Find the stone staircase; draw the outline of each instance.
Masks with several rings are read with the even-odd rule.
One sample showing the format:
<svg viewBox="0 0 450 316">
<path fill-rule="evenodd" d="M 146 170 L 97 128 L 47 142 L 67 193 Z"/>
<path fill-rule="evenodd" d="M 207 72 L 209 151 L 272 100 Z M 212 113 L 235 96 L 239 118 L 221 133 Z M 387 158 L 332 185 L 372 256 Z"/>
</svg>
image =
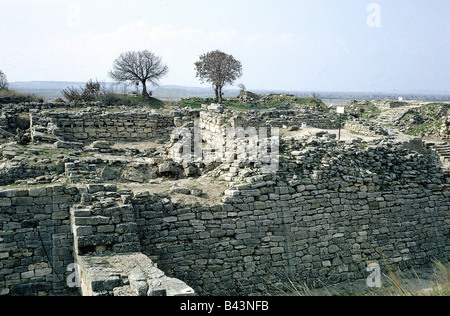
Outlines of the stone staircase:
<svg viewBox="0 0 450 316">
<path fill-rule="evenodd" d="M 444 142 L 440 143 L 430 144 L 432 150 L 436 152 L 439 156 L 444 168 L 449 169 L 450 169 L 450 144 L 447 142 Z"/>
<path fill-rule="evenodd" d="M 141 246 L 138 233 L 138 228 L 129 192 L 118 192 L 114 185 L 91 184 L 84 188 L 78 188 L 81 194 L 80 204 L 71 207 L 71 222 L 74 239 L 74 255 L 79 268 L 81 292 L 86 296 L 176 296 L 195 295 L 194 291 L 182 281 L 175 279 L 169 278 L 160 270 L 156 266 L 150 258 L 141 253 Z"/>
</svg>

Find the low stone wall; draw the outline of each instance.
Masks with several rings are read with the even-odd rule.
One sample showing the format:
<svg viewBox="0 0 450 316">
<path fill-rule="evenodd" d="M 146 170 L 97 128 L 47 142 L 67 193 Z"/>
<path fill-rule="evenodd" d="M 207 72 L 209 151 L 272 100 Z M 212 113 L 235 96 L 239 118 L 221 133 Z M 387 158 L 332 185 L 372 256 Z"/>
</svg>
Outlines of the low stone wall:
<svg viewBox="0 0 450 316">
<path fill-rule="evenodd" d="M 51 174 L 53 172 L 61 172 L 64 170 L 59 170 L 57 165 L 24 165 L 16 164 L 16 165 L 5 168 L 0 169 L 0 186 L 5 186 L 13 184 L 19 180 L 30 179 Z"/>
<path fill-rule="evenodd" d="M 300 129 L 303 123 L 310 127 L 314 127 L 329 129 L 338 128 L 337 122 L 332 121 L 321 113 L 302 113 L 296 110 L 287 110 L 285 111 L 271 110 L 260 112 L 251 112 L 246 113 L 228 110 L 223 111 L 209 110 L 200 111 L 200 120 L 199 127 L 201 131 L 201 138 L 206 143 L 206 147 L 215 150 L 222 158 L 227 159 L 238 152 L 237 148 L 242 145 L 236 140 L 234 144 L 227 144 L 227 138 L 233 133 L 237 133 L 241 128 L 246 133 L 256 133 L 257 138 L 266 140 L 269 147 L 271 143 L 270 139 L 275 128 Z M 255 136 L 245 134 L 243 138 Z M 247 145 L 251 139 L 246 139 Z"/>
<path fill-rule="evenodd" d="M 266 120 L 269 122 L 270 126 L 282 128 L 293 128 L 291 127 L 300 128 L 305 123 L 308 127 L 313 127 L 323 129 L 338 129 L 338 122 L 330 120 L 324 113 L 316 111 L 316 112 L 293 110 L 284 110 L 286 111 L 273 110 L 261 111 L 263 112 L 258 113 L 256 117 L 260 117 L 260 120 Z"/>
<path fill-rule="evenodd" d="M 314 127 L 324 129 L 334 129 L 338 128 L 338 123 L 331 120 L 322 113 L 318 112 L 314 113 L 303 113 L 297 110 L 288 110 L 284 111 L 274 110 L 270 110 L 258 112 L 240 112 L 228 110 L 224 111 L 205 110 L 200 113 L 202 136 L 207 143 L 215 143 L 218 136 L 223 137 L 226 133 L 226 128 L 229 127 L 235 128 L 240 127 L 246 128 L 250 127 L 258 129 L 259 127 L 296 128 L 301 128 L 303 123 L 310 127 Z"/>
<path fill-rule="evenodd" d="M 29 103 L 11 104 L 6 104 L 0 105 L 0 111 L 11 114 L 16 113 L 24 113 L 34 109 L 39 111 L 55 109 L 80 109 L 92 107 L 107 107 L 100 102 L 67 102 L 69 103 L 61 102 L 50 103 L 48 102 L 44 103 L 34 102 L 27 102 Z"/>
<path fill-rule="evenodd" d="M 379 108 L 384 109 L 390 109 L 405 106 L 407 106 L 411 103 L 401 101 L 385 100 L 373 100 L 372 103 Z"/>
<path fill-rule="evenodd" d="M 32 112 L 32 138 L 36 141 L 36 132 L 40 133 L 39 135 L 42 139 L 42 134 L 70 142 L 76 142 L 87 143 L 95 141 L 147 141 L 153 138 L 164 137 L 169 138 L 171 131 L 174 127 L 173 117 L 165 116 L 156 113 L 152 111 L 140 111 L 136 110 L 127 112 L 105 112 L 98 110 L 89 110 L 82 112 L 66 112 L 62 113 L 52 112 Z"/>
<path fill-rule="evenodd" d="M 351 120 L 346 122 L 344 128 L 349 131 L 353 133 L 360 134 L 366 136 L 373 137 L 382 136 L 386 136 L 389 134 L 388 133 L 385 129 L 380 126 L 369 123 L 365 120 L 355 119 L 356 120 Z"/>
<path fill-rule="evenodd" d="M 23 128 L 26 126 L 18 126 L 24 124 L 18 124 L 18 119 L 19 115 L 24 116 L 32 111 L 43 112 L 41 111 L 49 110 L 56 111 L 60 110 L 64 111 L 72 109 L 87 109 L 92 107 L 95 108 L 104 108 L 106 107 L 99 102 L 68 103 L 45 103 L 29 102 L 31 103 L 10 104 L 6 104 L 0 105 L 0 128 L 13 132 L 19 127 L 23 129 L 27 129 L 29 127 Z"/>
<path fill-rule="evenodd" d="M 5 116 L 1 116 L 0 114 L 0 128 L 4 130 L 7 130 L 8 128 L 8 121 L 6 117 Z"/>
</svg>

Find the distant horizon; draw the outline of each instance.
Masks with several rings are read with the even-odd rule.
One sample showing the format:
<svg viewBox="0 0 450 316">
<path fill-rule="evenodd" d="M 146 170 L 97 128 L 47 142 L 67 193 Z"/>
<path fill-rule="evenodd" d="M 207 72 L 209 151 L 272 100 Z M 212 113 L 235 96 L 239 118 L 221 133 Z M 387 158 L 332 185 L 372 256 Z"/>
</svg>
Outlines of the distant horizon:
<svg viewBox="0 0 450 316">
<path fill-rule="evenodd" d="M 245 91 L 257 91 L 270 92 L 270 91 L 287 93 L 291 92 L 304 93 L 314 93 L 359 94 L 385 94 L 389 95 L 397 93 L 400 98 L 401 94 L 418 95 L 427 94 L 431 96 L 437 95 L 450 96 L 450 91 L 431 91 L 427 90 L 411 91 L 398 91 L 394 90 L 378 91 L 356 91 L 358 90 L 350 91 L 319 90 L 283 89 L 275 89 L 253 88 L 249 88 Z M 31 84 L 35 83 L 40 84 L 46 83 L 59 84 L 70 84 L 82 86 L 87 82 L 85 81 L 73 81 L 41 80 L 43 81 L 35 80 L 29 81 L 21 81 L 9 82 L 10 86 L 25 84 Z M 157 86 L 150 86 L 150 90 L 153 89 L 174 87 L 190 89 L 207 90 L 213 89 L 205 85 L 201 86 L 190 86 L 175 84 L 162 84 Z M 234 91 L 239 91 L 239 88 L 234 86 L 226 86 L 223 90 Z M 99 81 L 99 82 L 111 85 L 120 85 L 122 84 L 112 81 Z"/>
<path fill-rule="evenodd" d="M 341 91 L 313 91 L 265 89 L 245 89 L 260 95 L 271 94 L 290 94 L 301 98 L 310 97 L 315 93 L 326 105 L 345 105 L 351 100 L 361 101 L 372 100 L 396 100 L 400 97 L 403 97 L 405 101 L 412 100 L 431 102 L 450 102 L 450 93 L 433 93 L 421 92 L 409 93 L 392 91 L 390 92 L 373 92 L 367 91 L 363 92 Z M 72 86 L 76 88 L 83 87 L 86 82 L 76 81 L 21 81 L 10 83 L 10 89 L 21 93 L 35 95 L 44 98 L 45 101 L 51 101 L 57 98 L 63 98 L 62 90 Z M 214 92 L 211 87 L 192 87 L 177 85 L 161 85 L 156 87 L 151 87 L 149 90 L 153 92 L 153 97 L 161 100 L 174 101 L 190 98 L 215 98 Z M 231 86 L 223 90 L 225 98 L 236 98 L 239 94 L 239 89 Z M 120 94 L 124 93 L 121 88 L 117 87 L 114 92 Z M 117 83 L 111 82 L 105 82 L 107 88 Z M 131 87 L 126 91 L 134 91 Z"/>
</svg>

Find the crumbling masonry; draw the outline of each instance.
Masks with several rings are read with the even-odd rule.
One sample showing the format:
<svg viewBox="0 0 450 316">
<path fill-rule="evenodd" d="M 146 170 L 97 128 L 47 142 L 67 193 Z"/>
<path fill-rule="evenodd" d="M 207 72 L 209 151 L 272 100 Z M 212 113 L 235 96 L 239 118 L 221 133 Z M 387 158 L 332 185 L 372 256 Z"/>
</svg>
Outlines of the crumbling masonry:
<svg viewBox="0 0 450 316">
<path fill-rule="evenodd" d="M 418 152 L 382 137 L 370 142 L 357 141 L 341 142 L 325 131 L 300 139 L 282 139 L 280 147 L 280 164 L 277 172 L 262 174 L 252 165 L 241 162 L 228 168 L 221 178 L 230 181 L 220 200 L 212 204 L 176 202 L 169 194 L 132 191 L 120 188 L 122 166 L 111 164 L 108 168 L 116 173 L 108 182 L 97 169 L 105 170 L 104 161 L 97 161 L 102 167 L 96 169 L 93 160 L 87 165 L 93 177 L 76 178 L 69 184 L 37 184 L 30 188 L 6 187 L 14 182 L 14 175 L 0 192 L 0 295 L 132 295 L 149 296 L 172 295 L 238 295 L 275 293 L 290 281 L 311 285 L 321 283 L 332 284 L 366 278 L 369 263 L 377 262 L 383 267 L 394 265 L 404 268 L 428 266 L 436 260 L 448 261 L 450 250 L 449 236 L 450 174 L 440 167 L 438 156 L 425 145 Z M 193 119 L 200 119 L 206 138 L 213 142 L 212 130 L 223 131 L 224 124 L 240 124 L 239 117 L 224 111 L 193 111 L 186 116 L 175 113 L 166 116 L 142 110 L 130 115 L 120 112 L 109 113 L 91 109 L 80 112 L 55 113 L 43 111 L 31 111 L 31 136 L 35 142 L 47 142 L 77 151 L 98 140 L 118 140 L 164 138 L 170 143 L 170 131 L 177 126 L 192 126 Z M 185 172 L 194 165 L 175 164 L 161 159 L 142 163 L 136 170 L 145 167 L 157 177 L 197 177 L 208 170 L 196 165 L 193 173 Z M 274 113 L 268 114 L 247 114 L 241 124 L 270 125 L 284 115 L 293 118 L 300 113 Z M 67 176 L 68 171 L 82 164 L 82 159 L 59 158 Z M 2 130 L 8 130 L 11 114 L 4 110 Z M 325 116 L 316 124 L 325 124 Z M 315 126 L 312 119 L 306 123 Z"/>
</svg>

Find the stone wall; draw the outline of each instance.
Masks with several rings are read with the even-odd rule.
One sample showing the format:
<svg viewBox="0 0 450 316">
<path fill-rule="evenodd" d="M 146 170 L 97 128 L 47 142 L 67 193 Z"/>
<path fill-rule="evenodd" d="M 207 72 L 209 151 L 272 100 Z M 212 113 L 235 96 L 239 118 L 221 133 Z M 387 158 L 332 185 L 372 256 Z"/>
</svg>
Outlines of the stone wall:
<svg viewBox="0 0 450 316">
<path fill-rule="evenodd" d="M 58 139 L 70 142 L 74 142 L 87 143 L 95 141 L 147 141 L 153 138 L 157 138 L 162 137 L 169 138 L 171 132 L 174 127 L 173 117 L 160 115 L 152 111 L 144 111 L 136 110 L 125 112 L 107 112 L 99 110 L 88 110 L 81 112 L 44 112 L 32 111 L 32 137 L 35 142 L 38 134 L 41 140 L 46 137 L 50 137 L 50 141 Z"/>
<path fill-rule="evenodd" d="M 56 111 L 60 110 L 64 111 L 72 109 L 74 110 L 87 109 L 91 107 L 98 108 L 104 107 L 101 103 L 97 102 L 69 103 L 46 103 L 28 102 L 30 103 L 10 104 L 6 104 L 0 105 L 0 128 L 13 132 L 15 132 L 17 127 L 22 127 L 23 129 L 27 129 L 29 126 L 27 128 L 23 128 L 24 126 L 18 126 L 17 121 L 19 114 L 23 116 L 33 111 L 41 112 L 45 110 L 51 110 Z"/>
<path fill-rule="evenodd" d="M 107 273 L 119 267 L 116 258 L 141 252 L 157 263 L 159 268 L 169 276 L 184 281 L 200 295 L 239 295 L 276 293 L 285 284 L 331 284 L 365 278 L 367 264 L 379 262 L 385 273 L 387 264 L 403 268 L 420 267 L 432 264 L 435 259 L 448 262 L 450 251 L 449 235 L 450 177 L 436 164 L 437 156 L 426 150 L 421 154 L 392 143 L 366 143 L 359 141 L 344 144 L 322 134 L 307 140 L 295 142 L 286 148 L 278 173 L 249 177 L 246 183 L 232 184 L 217 204 L 212 206 L 188 205 L 173 201 L 169 195 L 118 191 L 114 185 L 89 185 L 85 188 L 54 186 L 0 191 L 0 293 L 4 295 L 55 295 L 73 293 L 63 284 L 68 276 L 67 266 L 75 261 L 82 264 L 85 281 L 90 284 L 84 290 L 97 295 L 117 295 L 130 292 L 149 294 L 152 274 L 144 268 L 135 279 L 134 263 L 123 272 L 129 282 Z M 109 252 L 108 261 L 101 256 Z"/>
<path fill-rule="evenodd" d="M 212 149 L 218 151 L 227 147 L 227 138 L 233 130 L 235 133 L 239 128 L 243 128 L 247 133 L 252 128 L 261 139 L 267 139 L 271 137 L 272 128 L 283 128 L 291 130 L 298 130 L 304 122 L 308 127 L 315 127 L 325 129 L 331 129 L 338 128 L 338 123 L 331 120 L 319 112 L 315 113 L 302 113 L 297 110 L 289 110 L 283 111 L 273 110 L 269 110 L 261 112 L 241 112 L 229 110 L 222 111 L 220 110 L 205 110 L 200 113 L 200 121 L 199 125 L 201 132 L 201 137 L 207 149 Z M 237 142 L 229 153 L 236 153 Z M 228 157 L 228 152 L 221 153 L 224 157 Z M 260 128 L 265 128 L 264 134 Z M 244 137 L 251 136 L 246 134 Z"/>
<path fill-rule="evenodd" d="M 16 164 L 0 169 L 0 186 L 4 186 L 8 185 L 13 184 L 18 181 L 25 179 L 30 179 L 39 177 L 47 175 L 58 170 L 58 165 L 21 165 L 20 163 L 16 163 Z"/>
<path fill-rule="evenodd" d="M 13 189 L 0 191 L 0 295 L 67 295 L 79 293 L 66 287 L 66 279 L 71 272 L 67 272 L 67 267 L 74 262 L 73 253 L 73 239 L 70 228 L 70 205 L 79 201 L 79 196 L 77 188 L 60 186 L 52 186 L 48 187 L 38 187 L 30 189 Z"/>
<path fill-rule="evenodd" d="M 312 112 L 296 110 L 274 110 L 256 111 L 242 112 L 229 110 L 223 111 L 205 110 L 200 113 L 203 128 L 212 133 L 226 126 L 230 126 L 234 128 L 239 127 L 253 127 L 257 128 L 259 127 L 298 128 L 304 123 L 308 126 L 323 129 L 334 129 L 338 128 L 338 122 L 332 121 L 321 112 Z"/>
<path fill-rule="evenodd" d="M 205 111 L 200 113 L 200 118 L 199 127 L 196 133 L 201 133 L 200 137 L 194 133 L 194 139 L 198 138 L 198 143 L 204 143 L 202 148 L 203 160 L 207 162 L 222 162 L 233 165 L 246 164 L 259 164 L 263 169 L 271 168 L 278 160 L 278 151 L 280 139 L 278 126 L 271 121 L 263 119 L 260 117 L 247 116 L 248 114 L 235 113 L 230 116 L 231 113 L 222 113 L 218 111 Z"/>
<path fill-rule="evenodd" d="M 7 130 L 8 128 L 8 121 L 6 117 L 1 115 L 0 116 L 0 129 Z"/>
<path fill-rule="evenodd" d="M 229 191 L 224 199 L 227 203 L 216 207 L 184 206 L 170 203 L 169 199 L 152 196 L 135 198 L 133 203 L 138 214 L 138 222 L 143 246 L 148 254 L 157 255 L 159 267 L 186 282 L 202 295 L 239 295 L 275 291 L 288 283 L 287 277 L 297 284 L 335 283 L 365 278 L 367 265 L 372 262 L 399 265 L 403 268 L 430 264 L 435 258 L 448 259 L 449 252 L 448 235 L 448 219 L 449 198 L 448 193 L 435 193 L 429 190 L 419 193 L 415 186 L 398 188 L 383 192 L 366 192 L 351 186 L 339 192 L 322 183 L 316 185 L 303 181 L 297 187 L 275 179 L 264 178 L 268 181 L 259 180 L 237 190 Z"/>
<path fill-rule="evenodd" d="M 371 102 L 376 106 L 379 108 L 384 109 L 388 109 L 400 107 L 405 106 L 407 106 L 411 103 L 401 101 L 383 100 L 372 100 Z"/>
<path fill-rule="evenodd" d="M 80 203 L 71 207 L 71 220 L 74 243 L 74 253 L 79 269 L 81 295 L 87 296 L 184 296 L 196 294 L 193 290 L 182 281 L 167 277 L 163 271 L 159 270 L 150 258 L 141 253 L 141 247 L 134 209 L 130 199 L 131 191 L 117 191 L 116 185 L 90 184 L 85 188 L 79 187 L 81 198 Z"/>
<path fill-rule="evenodd" d="M 209 207 L 172 203 L 168 196 L 154 196 L 142 193 L 132 198 L 141 241 L 144 252 L 158 257 L 158 266 L 168 273 L 185 281 L 201 295 L 266 294 L 288 284 L 290 280 L 297 284 L 327 284 L 367 278 L 366 266 L 373 262 L 379 262 L 385 273 L 387 264 L 402 268 L 419 267 L 431 264 L 437 259 L 447 262 L 450 254 L 449 233 L 450 183 L 448 175 L 434 165 L 432 157 L 415 153 L 399 148 L 370 148 L 366 151 L 357 150 L 362 144 L 357 143 L 353 147 L 341 149 L 331 146 L 315 147 L 320 149 L 295 153 L 295 162 L 284 162 L 278 175 L 266 175 L 250 178 L 248 183 L 237 185 L 226 191 L 222 204 Z"/>
<path fill-rule="evenodd" d="M 381 126 L 370 123 L 365 120 L 359 119 L 353 119 L 355 120 L 350 120 L 345 123 L 345 129 L 353 133 L 360 134 L 366 136 L 372 137 L 383 136 L 387 136 L 388 132 L 382 127 Z"/>
<path fill-rule="evenodd" d="M 13 189 L 0 191 L 0 296 L 8 295 L 13 296 L 81 295 L 98 296 L 167 296 L 194 295 L 194 291 L 182 281 L 168 277 L 146 256 L 140 253 L 141 247 L 138 235 L 134 209 L 130 203 L 130 192 L 119 193 L 114 185 L 93 185 L 85 187 L 45 186 L 28 189 Z"/>
<path fill-rule="evenodd" d="M 11 114 L 16 113 L 22 113 L 29 112 L 34 109 L 39 111 L 55 109 L 82 109 L 92 107 L 107 107 L 99 102 L 77 102 L 79 103 L 71 102 L 67 103 L 63 102 L 48 103 L 28 102 L 29 103 L 11 104 L 6 104 L 0 105 L 0 111 Z"/>
</svg>

